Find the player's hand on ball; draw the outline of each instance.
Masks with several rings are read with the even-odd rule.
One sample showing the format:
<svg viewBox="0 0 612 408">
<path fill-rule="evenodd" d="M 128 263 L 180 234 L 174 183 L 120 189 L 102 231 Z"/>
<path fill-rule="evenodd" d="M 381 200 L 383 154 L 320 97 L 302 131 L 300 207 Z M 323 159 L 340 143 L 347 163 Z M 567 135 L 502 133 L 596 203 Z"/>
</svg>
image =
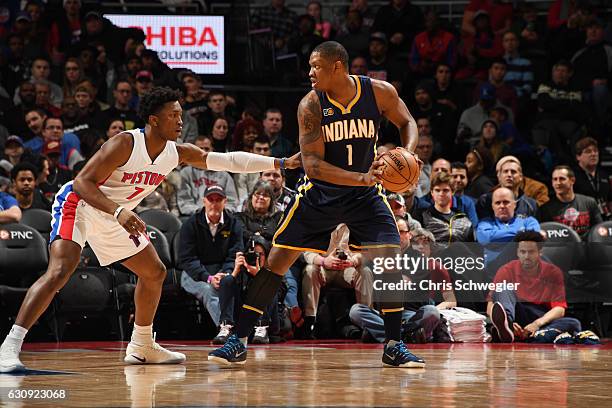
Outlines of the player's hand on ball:
<svg viewBox="0 0 612 408">
<path fill-rule="evenodd" d="M 367 186 L 372 186 L 377 183 L 381 182 L 384 168 L 385 164 L 383 160 L 374 160 L 372 163 L 368 172 L 363 174 L 364 184 Z"/>
<path fill-rule="evenodd" d="M 137 235 L 142 233 L 146 233 L 146 224 L 134 212 L 127 209 L 123 209 L 119 214 L 118 219 L 119 224 L 130 234 Z"/>
<path fill-rule="evenodd" d="M 299 152 L 285 160 L 285 168 L 288 169 L 294 169 L 302 167 L 302 160 L 301 153 Z"/>
<path fill-rule="evenodd" d="M 403 147 L 400 146 L 395 149 L 400 150 L 402 150 L 412 155 L 415 159 L 419 167 L 419 173 L 424 163 L 423 162 L 419 157 L 417 153 L 411 151 Z"/>
</svg>

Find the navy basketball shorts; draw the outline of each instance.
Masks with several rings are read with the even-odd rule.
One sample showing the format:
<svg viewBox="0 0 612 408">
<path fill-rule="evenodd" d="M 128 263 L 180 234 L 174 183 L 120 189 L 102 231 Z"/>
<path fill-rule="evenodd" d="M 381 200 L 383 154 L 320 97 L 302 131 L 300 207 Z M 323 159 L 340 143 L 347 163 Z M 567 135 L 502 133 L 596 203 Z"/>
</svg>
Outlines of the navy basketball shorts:
<svg viewBox="0 0 612 408">
<path fill-rule="evenodd" d="M 298 188 L 298 192 L 286 209 L 274 236 L 273 246 L 281 248 L 327 253 L 331 234 L 340 223 L 346 224 L 350 231 L 349 247 L 351 251 L 374 248 L 398 248 L 400 243 L 399 235 L 394 216 L 383 192 L 382 186 L 364 187 L 339 186 L 304 177 Z"/>
</svg>

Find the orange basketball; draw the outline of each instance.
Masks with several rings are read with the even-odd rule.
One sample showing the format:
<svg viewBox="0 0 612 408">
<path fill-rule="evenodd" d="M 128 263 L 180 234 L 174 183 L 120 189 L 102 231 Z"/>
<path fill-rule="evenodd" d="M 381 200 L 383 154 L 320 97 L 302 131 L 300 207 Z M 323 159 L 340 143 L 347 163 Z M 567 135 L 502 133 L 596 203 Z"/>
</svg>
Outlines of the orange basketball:
<svg viewBox="0 0 612 408">
<path fill-rule="evenodd" d="M 414 155 L 410 153 L 405 149 L 399 147 L 385 153 L 381 158 L 384 162 L 382 179 L 384 188 L 389 191 L 398 193 L 403 192 L 414 186 L 418 183 L 420 172 L 418 163 Z"/>
</svg>

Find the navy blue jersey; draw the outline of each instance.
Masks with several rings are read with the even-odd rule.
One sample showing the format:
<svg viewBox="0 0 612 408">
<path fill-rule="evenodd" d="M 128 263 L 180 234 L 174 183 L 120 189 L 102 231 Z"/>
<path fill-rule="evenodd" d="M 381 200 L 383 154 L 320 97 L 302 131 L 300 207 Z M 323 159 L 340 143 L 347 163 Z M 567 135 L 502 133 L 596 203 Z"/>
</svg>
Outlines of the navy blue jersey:
<svg viewBox="0 0 612 408">
<path fill-rule="evenodd" d="M 381 117 L 376 101 L 370 78 L 362 76 L 350 75 L 356 84 L 356 94 L 346 107 L 334 100 L 324 92 L 317 91 L 322 111 L 322 134 L 325 145 L 325 161 L 333 165 L 352 172 L 367 173 L 374 159 L 379 126 Z"/>
</svg>

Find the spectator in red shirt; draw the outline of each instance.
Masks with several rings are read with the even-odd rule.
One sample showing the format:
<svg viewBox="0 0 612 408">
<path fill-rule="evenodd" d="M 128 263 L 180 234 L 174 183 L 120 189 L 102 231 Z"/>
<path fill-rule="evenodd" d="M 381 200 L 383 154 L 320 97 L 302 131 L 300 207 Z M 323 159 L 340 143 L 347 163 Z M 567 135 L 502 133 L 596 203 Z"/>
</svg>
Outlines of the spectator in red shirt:
<svg viewBox="0 0 612 408">
<path fill-rule="evenodd" d="M 65 60 L 66 54 L 70 50 L 71 46 L 75 45 L 80 39 L 82 31 L 81 22 L 81 0 L 63 0 L 64 13 L 52 24 L 47 41 L 47 49 L 54 65 L 60 65 Z"/>
<path fill-rule="evenodd" d="M 567 306 L 563 273 L 558 267 L 541 259 L 541 246 L 544 239 L 540 233 L 535 231 L 526 231 L 516 234 L 514 241 L 517 245 L 517 259 L 502 266 L 494 277 L 494 284 L 514 284 L 516 290 L 505 289 L 500 291 L 490 291 L 488 299 L 487 313 L 493 323 L 493 336 L 498 338 L 500 342 L 512 342 L 516 340 L 523 340 L 541 342 L 552 342 L 559 334 L 568 332 L 572 335 L 581 331 L 581 324 L 577 319 L 564 316 Z"/>
<path fill-rule="evenodd" d="M 425 30 L 416 36 L 413 43 L 410 58 L 410 67 L 414 72 L 423 76 L 432 76 L 438 63 L 444 63 L 453 68 L 456 63 L 456 48 L 454 35 L 449 32 L 441 28 L 438 16 L 435 11 L 429 11 L 425 16 Z"/>
<path fill-rule="evenodd" d="M 493 59 L 501 57 L 503 53 L 501 34 L 496 34 L 493 29 L 491 23 L 491 18 L 488 12 L 484 10 L 479 10 L 474 14 L 473 21 L 475 29 L 475 33 L 464 34 L 463 41 L 463 47 L 461 54 L 467 64 L 467 66 L 457 72 L 456 79 L 465 79 L 474 76 L 478 79 L 485 80 L 487 76 L 487 70 Z"/>
<path fill-rule="evenodd" d="M 493 30 L 496 34 L 502 34 L 510 28 L 513 16 L 513 11 L 511 1 L 495 0 L 470 0 L 470 3 L 465 7 L 461 29 L 462 33 L 469 34 L 473 34 L 477 31 L 474 24 L 475 15 L 480 11 L 484 11 L 491 16 L 491 23 Z"/>
<path fill-rule="evenodd" d="M 567 23 L 569 18 L 575 18 L 574 16 L 579 10 L 579 0 L 555 0 L 550 6 L 548 11 L 547 18 L 547 24 L 549 29 L 553 30 L 558 28 L 564 24 Z"/>
</svg>

